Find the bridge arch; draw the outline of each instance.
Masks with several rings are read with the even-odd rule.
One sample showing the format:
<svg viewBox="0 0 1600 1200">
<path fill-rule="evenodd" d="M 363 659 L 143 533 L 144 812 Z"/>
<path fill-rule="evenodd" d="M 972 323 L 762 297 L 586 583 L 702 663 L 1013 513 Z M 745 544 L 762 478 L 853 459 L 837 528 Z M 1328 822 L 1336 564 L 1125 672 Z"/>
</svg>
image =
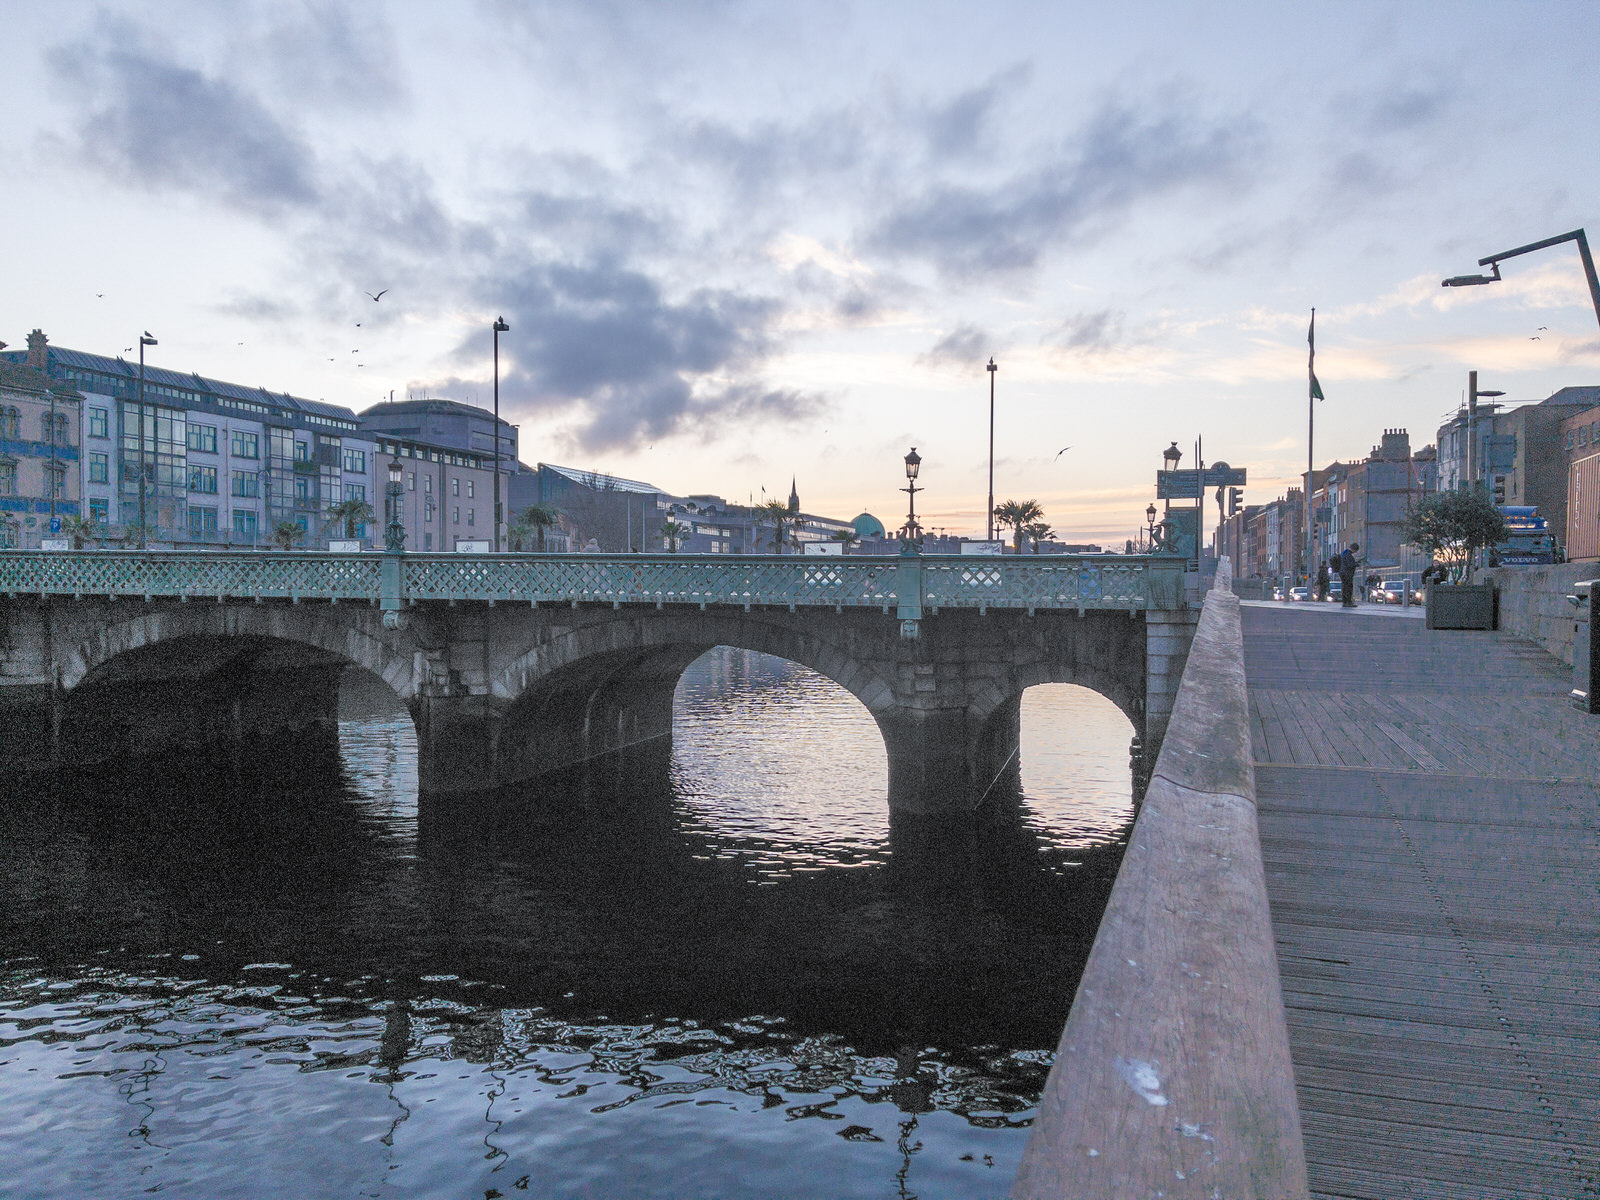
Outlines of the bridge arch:
<svg viewBox="0 0 1600 1200">
<path fill-rule="evenodd" d="M 807 667 L 833 681 L 863 704 L 888 741 L 879 716 L 896 703 L 890 683 L 873 667 L 857 660 L 835 640 L 784 622 L 782 613 L 769 618 L 702 613 L 634 613 L 619 617 L 581 620 L 522 652 L 496 674 L 489 688 L 502 713 L 494 750 L 495 776 L 504 781 L 578 762 L 643 743 L 670 737 L 677 685 L 687 666 L 713 647 L 724 646 L 763 653 Z"/>
<path fill-rule="evenodd" d="M 349 609 L 323 606 L 194 603 L 141 610 L 122 620 L 91 620 L 78 627 L 64 622 L 56 650 L 57 680 L 65 692 L 99 676 L 120 656 L 187 639 L 248 638 L 301 646 L 366 670 L 384 680 L 404 703 L 414 698 L 414 651 L 402 631 L 383 630 L 380 613 L 364 609 L 355 617 Z"/>
</svg>

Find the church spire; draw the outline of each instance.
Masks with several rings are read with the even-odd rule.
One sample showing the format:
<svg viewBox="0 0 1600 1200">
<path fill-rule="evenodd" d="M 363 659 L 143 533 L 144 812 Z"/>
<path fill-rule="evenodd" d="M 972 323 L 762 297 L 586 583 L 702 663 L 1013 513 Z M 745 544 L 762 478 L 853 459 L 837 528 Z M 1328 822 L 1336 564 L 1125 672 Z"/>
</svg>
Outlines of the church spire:
<svg viewBox="0 0 1600 1200">
<path fill-rule="evenodd" d="M 789 511 L 797 514 L 800 510 L 800 503 L 797 491 L 795 477 L 792 475 L 791 486 L 791 490 L 787 504 Z"/>
</svg>

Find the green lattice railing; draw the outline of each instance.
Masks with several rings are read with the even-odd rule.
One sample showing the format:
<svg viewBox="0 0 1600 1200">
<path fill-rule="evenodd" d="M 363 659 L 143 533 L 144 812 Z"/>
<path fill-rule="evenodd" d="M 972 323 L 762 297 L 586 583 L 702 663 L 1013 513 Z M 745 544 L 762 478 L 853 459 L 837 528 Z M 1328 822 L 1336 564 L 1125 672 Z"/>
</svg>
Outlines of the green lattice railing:
<svg viewBox="0 0 1600 1200">
<path fill-rule="evenodd" d="M 19 595 L 326 599 L 379 601 L 387 608 L 429 600 L 531 602 L 880 608 L 908 618 L 944 608 L 1107 609 L 1180 608 L 1183 604 L 1183 560 L 1174 557 L 1054 556 L 991 558 L 947 556 L 801 556 L 357 554 L 244 552 L 0 551 L 0 594 Z"/>
</svg>

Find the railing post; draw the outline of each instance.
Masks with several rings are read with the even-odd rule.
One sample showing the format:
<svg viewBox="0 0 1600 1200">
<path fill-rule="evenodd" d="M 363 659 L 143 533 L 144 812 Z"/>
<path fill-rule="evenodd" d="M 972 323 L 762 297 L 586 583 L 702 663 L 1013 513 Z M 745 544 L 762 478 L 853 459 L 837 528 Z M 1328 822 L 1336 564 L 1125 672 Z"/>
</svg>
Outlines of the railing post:
<svg viewBox="0 0 1600 1200">
<path fill-rule="evenodd" d="M 919 546 L 908 538 L 902 545 L 896 569 L 896 593 L 898 601 L 897 615 L 900 621 L 900 633 L 903 638 L 914 639 L 919 637 L 923 595 L 923 564 Z"/>
<path fill-rule="evenodd" d="M 396 628 L 399 624 L 399 616 L 404 603 L 403 552 L 384 552 L 381 562 L 380 589 L 380 607 L 383 613 L 383 623 L 386 628 Z"/>
</svg>

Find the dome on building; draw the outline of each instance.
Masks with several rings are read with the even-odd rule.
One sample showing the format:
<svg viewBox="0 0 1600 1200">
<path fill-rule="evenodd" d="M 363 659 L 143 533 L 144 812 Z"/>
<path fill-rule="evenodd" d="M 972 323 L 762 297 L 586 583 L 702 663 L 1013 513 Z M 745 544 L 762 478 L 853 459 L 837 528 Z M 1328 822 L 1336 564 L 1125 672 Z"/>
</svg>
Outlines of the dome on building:
<svg viewBox="0 0 1600 1200">
<path fill-rule="evenodd" d="M 868 513 L 863 512 L 851 522 L 858 536 L 862 538 L 881 538 L 886 536 L 885 528 L 880 520 Z"/>
</svg>

